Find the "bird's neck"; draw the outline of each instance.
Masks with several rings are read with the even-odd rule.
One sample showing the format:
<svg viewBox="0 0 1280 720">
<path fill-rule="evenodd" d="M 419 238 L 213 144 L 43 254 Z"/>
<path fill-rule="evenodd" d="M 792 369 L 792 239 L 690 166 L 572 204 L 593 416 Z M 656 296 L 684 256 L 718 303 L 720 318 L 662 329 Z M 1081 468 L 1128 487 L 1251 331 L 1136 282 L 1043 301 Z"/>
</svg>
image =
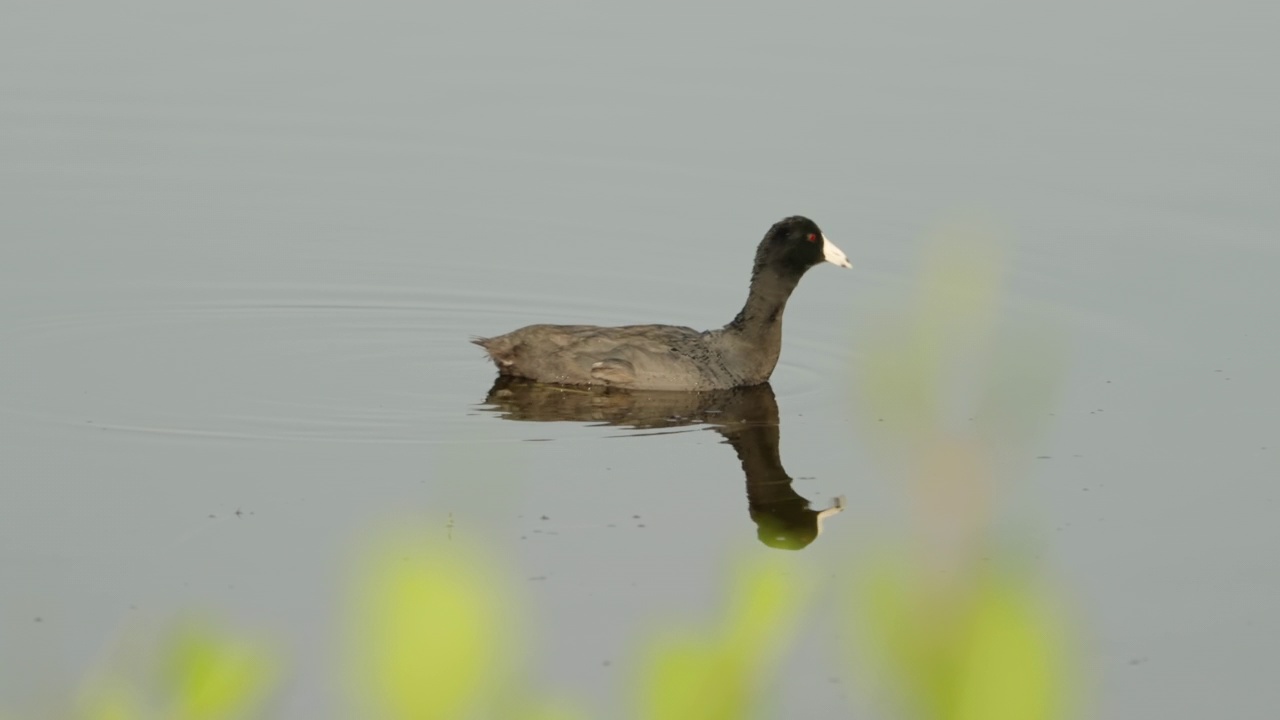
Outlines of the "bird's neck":
<svg viewBox="0 0 1280 720">
<path fill-rule="evenodd" d="M 753 274 L 747 299 L 742 309 L 724 329 L 746 339 L 761 341 L 776 348 L 780 348 L 783 311 L 800 278 L 780 274 L 770 268 L 763 268 Z"/>
<path fill-rule="evenodd" d="M 781 353 L 782 337 L 782 317 L 787 301 L 800 278 L 781 275 L 770 269 L 763 269 L 753 274 L 749 295 L 742 309 L 733 320 L 720 331 L 720 342 L 737 349 L 744 360 L 732 369 L 741 383 L 753 384 L 767 381 L 775 367 Z"/>
</svg>

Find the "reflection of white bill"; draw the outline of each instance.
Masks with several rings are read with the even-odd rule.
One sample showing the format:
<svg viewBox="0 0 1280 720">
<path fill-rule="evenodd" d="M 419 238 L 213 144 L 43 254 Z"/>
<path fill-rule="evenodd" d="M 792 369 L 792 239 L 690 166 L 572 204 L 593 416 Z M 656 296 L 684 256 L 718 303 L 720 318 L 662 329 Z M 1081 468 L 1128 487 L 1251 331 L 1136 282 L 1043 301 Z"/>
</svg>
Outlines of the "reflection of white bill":
<svg viewBox="0 0 1280 720">
<path fill-rule="evenodd" d="M 846 505 L 846 501 L 844 495 L 833 497 L 831 506 L 821 511 L 816 515 L 817 529 L 818 534 L 821 534 L 823 520 L 828 517 L 838 514 L 844 510 Z"/>
</svg>

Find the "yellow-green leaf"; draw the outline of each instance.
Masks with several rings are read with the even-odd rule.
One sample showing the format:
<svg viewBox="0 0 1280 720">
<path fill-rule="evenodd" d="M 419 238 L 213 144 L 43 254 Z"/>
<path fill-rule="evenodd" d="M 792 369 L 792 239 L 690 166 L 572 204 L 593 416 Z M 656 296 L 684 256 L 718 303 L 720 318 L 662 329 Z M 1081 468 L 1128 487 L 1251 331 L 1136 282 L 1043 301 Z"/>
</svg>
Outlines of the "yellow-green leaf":
<svg viewBox="0 0 1280 720">
<path fill-rule="evenodd" d="M 956 720 L 1049 720 L 1063 716 L 1066 697 L 1064 652 L 1056 620 L 1043 599 L 1023 583 L 1002 579 L 987 582 L 973 609 L 967 646 L 959 666 L 960 674 L 957 679 Z"/>
<path fill-rule="evenodd" d="M 464 717 L 491 686 L 500 667 L 498 653 L 519 643 L 505 633 L 508 625 L 501 592 L 485 571 L 484 560 L 456 545 L 418 544 L 406 539 L 389 543 L 372 557 L 368 575 L 361 584 L 353 628 L 361 695 L 378 716 L 399 720 L 428 720 Z"/>
<path fill-rule="evenodd" d="M 277 667 L 271 655 L 263 646 L 248 640 L 224 636 L 205 626 L 193 623 L 179 629 L 175 634 L 168 656 L 167 667 L 170 686 L 171 717 L 187 720 L 220 720 L 243 717 L 259 706 L 277 678 Z"/>
</svg>

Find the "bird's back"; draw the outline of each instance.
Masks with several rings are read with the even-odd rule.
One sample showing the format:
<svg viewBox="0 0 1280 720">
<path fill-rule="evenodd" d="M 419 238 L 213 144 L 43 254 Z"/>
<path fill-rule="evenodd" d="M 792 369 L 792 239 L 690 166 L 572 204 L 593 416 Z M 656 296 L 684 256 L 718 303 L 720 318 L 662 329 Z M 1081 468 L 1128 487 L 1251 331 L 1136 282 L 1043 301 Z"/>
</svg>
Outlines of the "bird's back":
<svg viewBox="0 0 1280 720">
<path fill-rule="evenodd" d="M 474 341 L 488 352 L 501 373 L 549 383 L 576 385 L 611 385 L 636 389 L 665 390 L 706 390 L 733 386 L 713 348 L 708 342 L 708 335 L 687 327 L 664 325 L 638 325 L 611 327 L 545 324 L 528 326 L 503 335 Z"/>
</svg>

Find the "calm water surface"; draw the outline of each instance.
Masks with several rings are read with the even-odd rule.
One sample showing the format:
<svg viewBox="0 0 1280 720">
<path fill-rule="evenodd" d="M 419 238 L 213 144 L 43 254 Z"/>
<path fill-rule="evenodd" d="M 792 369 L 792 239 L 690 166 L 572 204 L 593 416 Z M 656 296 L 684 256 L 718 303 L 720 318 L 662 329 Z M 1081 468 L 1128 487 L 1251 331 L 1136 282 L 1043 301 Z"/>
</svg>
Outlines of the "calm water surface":
<svg viewBox="0 0 1280 720">
<path fill-rule="evenodd" d="M 379 520 L 411 514 L 491 542 L 527 581 L 543 681 L 609 708 L 626 688 L 626 657 L 657 619 L 703 617 L 719 600 L 719 568 L 736 553 L 777 553 L 760 539 L 785 534 L 801 561 L 848 574 L 842 557 L 897 516 L 898 491 L 860 443 L 851 379 L 874 305 L 909 288 L 921 237 L 956 210 L 992 216 L 1017 242 L 1007 287 L 1014 312 L 1060 327 L 1071 348 L 1069 374 L 1027 486 L 1046 539 L 1043 554 L 1083 621 L 1093 718 L 1267 717 L 1280 702 L 1274 649 L 1280 641 L 1279 485 L 1280 163 L 1277 10 L 1265 5 L 1078 4 L 1055 12 L 999 2 L 979 9 L 821 6 L 720 12 L 653 3 L 624 10 L 563 1 L 495 10 L 306 3 L 295 8 L 14 3 L 0 29 L 0 699 L 16 706 L 65 693 L 128 628 L 160 622 L 185 608 L 209 608 L 288 644 L 300 678 L 281 708 L 284 717 L 328 717 L 332 624 L 351 541 Z M 772 221 L 807 213 L 851 256 L 854 271 L 817 267 L 794 295 L 773 388 L 708 406 L 598 405 L 522 387 L 495 387 L 493 370 L 466 339 L 536 322 L 724 324 L 743 302 L 753 246 Z M 794 717 L 845 716 L 867 703 L 815 623 L 785 666 L 781 698 Z M 760 418 L 735 434 L 725 417 Z M 815 522 L 842 495 L 844 513 Z"/>
</svg>

